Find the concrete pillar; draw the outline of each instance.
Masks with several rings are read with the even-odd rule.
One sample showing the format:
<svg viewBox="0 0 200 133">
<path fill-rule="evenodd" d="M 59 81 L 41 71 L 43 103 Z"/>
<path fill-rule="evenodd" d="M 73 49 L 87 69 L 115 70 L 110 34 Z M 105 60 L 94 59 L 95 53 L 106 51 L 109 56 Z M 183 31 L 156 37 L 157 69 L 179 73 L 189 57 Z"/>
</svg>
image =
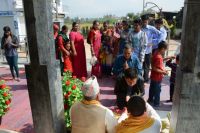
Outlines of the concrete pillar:
<svg viewBox="0 0 200 133">
<path fill-rule="evenodd" d="M 27 82 L 29 94 L 32 113 L 35 133 L 64 133 L 65 131 L 64 113 L 63 104 L 63 98 L 61 86 L 61 78 L 60 73 L 59 62 L 55 58 L 55 52 L 53 36 L 52 10 L 51 4 L 52 0 L 23 0 L 24 6 L 25 17 L 27 33 L 29 47 L 30 57 L 30 64 L 25 66 L 26 72 Z"/>
<path fill-rule="evenodd" d="M 177 72 L 177 78 L 175 90 L 174 101 L 172 112 L 170 132 L 172 133 L 176 132 L 177 133 L 200 133 L 200 10 L 199 12 L 200 6 L 200 1 L 198 0 L 185 0 L 184 15 L 182 31 L 181 50 L 180 63 L 180 67 Z"/>
</svg>

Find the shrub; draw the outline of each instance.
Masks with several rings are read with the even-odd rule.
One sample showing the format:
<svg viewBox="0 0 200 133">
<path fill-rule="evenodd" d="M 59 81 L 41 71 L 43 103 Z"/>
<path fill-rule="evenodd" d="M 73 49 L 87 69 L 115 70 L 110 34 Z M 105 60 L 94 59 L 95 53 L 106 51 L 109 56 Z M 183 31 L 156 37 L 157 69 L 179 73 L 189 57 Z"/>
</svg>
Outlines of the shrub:
<svg viewBox="0 0 200 133">
<path fill-rule="evenodd" d="M 10 109 L 11 97 L 12 96 L 10 92 L 10 87 L 8 86 L 6 86 L 5 81 L 1 80 L 0 83 L 0 117 L 1 117 L 6 114 L 6 112 Z"/>
<path fill-rule="evenodd" d="M 64 74 L 62 82 L 63 95 L 64 101 L 65 117 L 65 119 L 66 127 L 69 128 L 71 127 L 70 112 L 69 114 L 70 109 L 73 104 L 74 103 L 78 101 L 81 101 L 83 99 L 83 95 L 81 89 L 82 86 L 84 81 L 85 81 L 85 78 L 84 77 L 80 79 L 76 78 L 76 76 L 72 76 L 72 73 L 68 71 L 65 73 Z"/>
</svg>

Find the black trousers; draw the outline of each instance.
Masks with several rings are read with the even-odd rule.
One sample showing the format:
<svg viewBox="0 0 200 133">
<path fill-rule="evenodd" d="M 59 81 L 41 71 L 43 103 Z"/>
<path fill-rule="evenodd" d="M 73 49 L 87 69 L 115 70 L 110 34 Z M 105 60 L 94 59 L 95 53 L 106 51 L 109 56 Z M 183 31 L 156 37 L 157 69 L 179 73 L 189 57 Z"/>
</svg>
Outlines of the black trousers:
<svg viewBox="0 0 200 133">
<path fill-rule="evenodd" d="M 149 74 L 151 62 L 151 53 L 149 54 L 145 54 L 145 57 L 143 65 L 144 74 L 143 75 L 144 81 L 147 82 L 149 81 Z"/>
<path fill-rule="evenodd" d="M 122 94 L 118 93 L 120 94 L 117 94 L 117 96 L 116 103 L 119 109 L 121 110 L 125 107 L 127 106 L 126 97 L 126 95 Z"/>
<path fill-rule="evenodd" d="M 170 100 L 173 100 L 174 88 L 174 86 L 175 88 L 174 83 L 170 83 Z"/>
</svg>

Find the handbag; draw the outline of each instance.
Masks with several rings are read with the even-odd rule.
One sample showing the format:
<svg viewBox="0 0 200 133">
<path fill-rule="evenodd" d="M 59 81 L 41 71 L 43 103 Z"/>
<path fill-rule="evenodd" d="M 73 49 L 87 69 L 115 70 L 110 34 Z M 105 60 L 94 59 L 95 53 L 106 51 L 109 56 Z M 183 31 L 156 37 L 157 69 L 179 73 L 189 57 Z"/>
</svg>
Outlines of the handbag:
<svg viewBox="0 0 200 133">
<path fill-rule="evenodd" d="M 94 66 L 98 63 L 97 57 L 96 59 L 96 56 L 92 56 L 91 61 L 90 59 L 90 63 L 93 67 Z"/>
</svg>

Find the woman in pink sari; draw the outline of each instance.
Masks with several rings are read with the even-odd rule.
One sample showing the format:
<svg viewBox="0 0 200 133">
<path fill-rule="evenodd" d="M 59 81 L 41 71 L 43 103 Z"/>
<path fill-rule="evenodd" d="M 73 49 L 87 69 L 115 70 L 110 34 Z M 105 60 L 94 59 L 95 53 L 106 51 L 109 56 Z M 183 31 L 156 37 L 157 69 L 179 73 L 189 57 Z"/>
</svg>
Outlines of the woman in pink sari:
<svg viewBox="0 0 200 133">
<path fill-rule="evenodd" d="M 69 35 L 72 48 L 74 56 L 72 58 L 73 74 L 75 76 L 78 78 L 87 77 L 86 59 L 86 58 L 84 42 L 84 38 L 80 32 L 79 31 L 79 24 L 77 22 L 73 22 L 72 26 L 72 30 Z"/>
<path fill-rule="evenodd" d="M 100 53 L 98 52 L 100 52 L 101 44 L 101 34 L 99 28 L 99 23 L 98 21 L 94 21 L 93 24 L 93 26 L 90 32 L 89 33 L 89 39 L 91 43 L 91 50 L 92 56 L 96 56 L 97 60 L 98 58 L 98 63 L 97 63 L 94 65 L 92 67 L 91 75 L 95 75 L 95 76 L 99 77 L 103 76 L 101 75 L 101 71 L 100 56 L 99 58 Z"/>
</svg>

